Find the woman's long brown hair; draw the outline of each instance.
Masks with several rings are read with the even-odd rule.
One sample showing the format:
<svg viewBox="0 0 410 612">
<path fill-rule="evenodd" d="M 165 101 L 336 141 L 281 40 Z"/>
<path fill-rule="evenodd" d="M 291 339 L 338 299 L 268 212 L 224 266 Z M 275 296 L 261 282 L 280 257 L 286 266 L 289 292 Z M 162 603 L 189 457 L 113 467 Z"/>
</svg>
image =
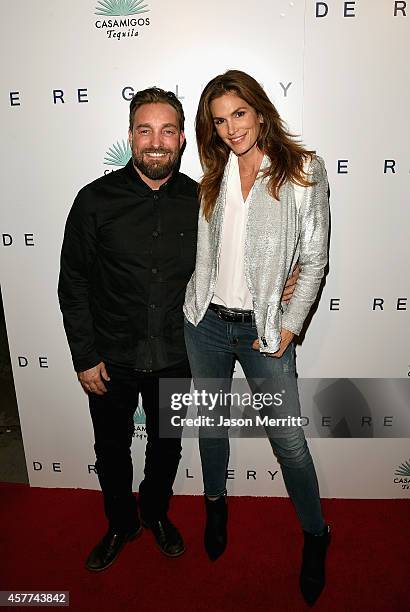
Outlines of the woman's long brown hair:
<svg viewBox="0 0 410 612">
<path fill-rule="evenodd" d="M 200 183 L 200 196 L 202 211 L 208 222 L 212 215 L 219 192 L 224 171 L 231 150 L 217 134 L 209 104 L 215 99 L 227 93 L 234 93 L 250 105 L 263 120 L 257 142 L 258 148 L 269 157 L 271 164 L 264 172 L 264 177 L 269 177 L 267 187 L 272 197 L 279 200 L 279 190 L 287 180 L 303 186 L 311 186 L 303 170 L 304 163 L 314 152 L 305 149 L 286 128 L 275 107 L 269 99 L 260 84 L 250 75 L 238 70 L 230 70 L 214 78 L 206 85 L 200 99 L 196 117 L 196 134 L 199 156 L 204 174 Z"/>
</svg>

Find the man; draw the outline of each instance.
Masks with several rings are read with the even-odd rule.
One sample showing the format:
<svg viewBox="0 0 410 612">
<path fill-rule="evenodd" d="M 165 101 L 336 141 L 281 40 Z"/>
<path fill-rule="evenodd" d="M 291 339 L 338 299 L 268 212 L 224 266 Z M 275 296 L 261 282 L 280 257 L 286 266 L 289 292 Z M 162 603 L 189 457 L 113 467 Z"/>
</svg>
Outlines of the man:
<svg viewBox="0 0 410 612">
<path fill-rule="evenodd" d="M 85 566 L 92 571 L 102 571 L 114 561 L 124 544 L 139 535 L 141 528 L 132 487 L 132 465 L 130 450 L 133 432 L 133 417 L 140 392 L 146 416 L 147 443 L 144 479 L 138 492 L 142 523 L 151 529 L 162 552 L 170 557 L 184 553 L 184 544 L 179 532 L 166 516 L 181 452 L 180 439 L 159 437 L 158 378 L 191 378 L 184 345 L 182 307 L 186 285 L 194 269 L 198 210 L 197 183 L 177 171 L 184 142 L 184 112 L 176 96 L 153 87 L 136 94 L 131 102 L 129 137 L 133 158 L 124 168 L 98 179 L 80 191 L 68 216 L 62 251 L 59 296 L 66 332 L 78 378 L 88 396 L 95 437 L 96 467 L 104 498 L 104 506 L 109 525 L 108 532 L 89 555 Z"/>
<path fill-rule="evenodd" d="M 87 557 L 86 566 L 91 571 L 102 571 L 114 562 L 124 545 L 139 535 L 142 529 L 132 488 L 132 464 L 130 450 L 134 428 L 133 417 L 140 392 L 146 417 L 147 440 L 144 477 L 139 489 L 139 508 L 142 524 L 151 530 L 161 551 L 172 558 L 185 551 L 182 537 L 167 515 L 172 488 L 181 454 L 180 438 L 161 438 L 159 434 L 159 378 L 191 378 L 184 344 L 182 308 L 186 286 L 194 269 L 198 212 L 197 183 L 178 171 L 184 141 L 184 115 L 181 103 L 174 94 L 155 87 L 136 93 L 130 104 L 129 140 L 133 157 L 124 168 L 96 180 L 79 191 L 68 217 L 62 250 L 59 295 L 64 324 L 78 379 L 88 396 L 95 438 L 96 466 L 103 495 L 108 531 Z"/>
</svg>

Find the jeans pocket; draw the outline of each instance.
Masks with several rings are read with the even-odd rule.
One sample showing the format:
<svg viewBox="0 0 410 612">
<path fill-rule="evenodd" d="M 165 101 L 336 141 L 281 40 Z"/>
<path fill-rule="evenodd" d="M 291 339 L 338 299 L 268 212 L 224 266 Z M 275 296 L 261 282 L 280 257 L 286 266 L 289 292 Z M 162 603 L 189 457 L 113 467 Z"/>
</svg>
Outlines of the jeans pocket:
<svg viewBox="0 0 410 612">
<path fill-rule="evenodd" d="M 295 346 L 293 340 L 287 348 L 280 359 L 282 364 L 283 372 L 286 373 L 296 373 L 295 354 Z"/>
<path fill-rule="evenodd" d="M 190 327 L 194 327 L 192 323 L 188 320 L 185 314 L 183 314 L 184 327 L 185 326 Z"/>
</svg>

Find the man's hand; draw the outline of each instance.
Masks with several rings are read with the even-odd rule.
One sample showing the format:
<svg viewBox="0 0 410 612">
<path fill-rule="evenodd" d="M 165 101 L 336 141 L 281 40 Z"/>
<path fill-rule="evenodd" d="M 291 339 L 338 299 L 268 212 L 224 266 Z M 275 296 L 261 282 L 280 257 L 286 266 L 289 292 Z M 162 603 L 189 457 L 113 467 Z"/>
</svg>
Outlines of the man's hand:
<svg viewBox="0 0 410 612">
<path fill-rule="evenodd" d="M 293 339 L 295 335 L 290 331 L 282 328 L 281 333 L 281 339 L 280 346 L 278 351 L 274 353 L 264 353 L 262 354 L 268 357 L 277 358 L 281 358 L 283 354 Z M 260 346 L 258 338 L 252 343 L 252 348 L 258 351 Z"/>
<path fill-rule="evenodd" d="M 86 393 L 94 393 L 98 395 L 103 395 L 107 390 L 105 386 L 103 381 L 109 381 L 110 379 L 103 362 L 101 362 L 94 367 L 82 372 L 78 372 L 78 378 L 83 388 Z"/>
<path fill-rule="evenodd" d="M 281 299 L 282 302 L 288 303 L 290 300 L 293 294 L 297 280 L 298 280 L 300 272 L 300 268 L 298 264 L 296 264 L 293 270 L 292 274 L 288 279 L 285 285 Z"/>
</svg>

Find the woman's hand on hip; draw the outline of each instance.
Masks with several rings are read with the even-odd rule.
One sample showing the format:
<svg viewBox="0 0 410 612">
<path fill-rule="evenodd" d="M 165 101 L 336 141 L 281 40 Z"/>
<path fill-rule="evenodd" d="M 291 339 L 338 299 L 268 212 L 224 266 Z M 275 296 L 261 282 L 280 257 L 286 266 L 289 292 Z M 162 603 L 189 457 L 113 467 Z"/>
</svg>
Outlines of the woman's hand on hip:
<svg viewBox="0 0 410 612">
<path fill-rule="evenodd" d="M 281 332 L 281 339 L 280 346 L 278 351 L 274 353 L 263 353 L 264 356 L 275 358 L 280 358 L 286 350 L 289 345 L 292 341 L 294 337 L 294 333 L 282 327 Z M 259 350 L 260 346 L 259 340 L 257 338 L 252 345 L 253 350 Z"/>
</svg>

